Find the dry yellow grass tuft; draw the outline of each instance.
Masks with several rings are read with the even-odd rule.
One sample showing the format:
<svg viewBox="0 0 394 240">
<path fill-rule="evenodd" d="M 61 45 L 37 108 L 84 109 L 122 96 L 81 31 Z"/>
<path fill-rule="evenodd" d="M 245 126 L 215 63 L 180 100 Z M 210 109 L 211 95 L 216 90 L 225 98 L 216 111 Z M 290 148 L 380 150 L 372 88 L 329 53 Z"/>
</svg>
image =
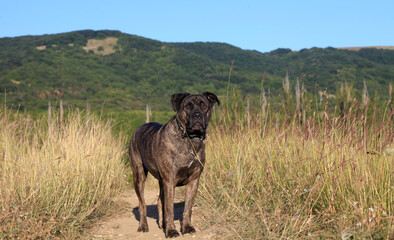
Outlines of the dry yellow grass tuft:
<svg viewBox="0 0 394 240">
<path fill-rule="evenodd" d="M 344 117 L 332 118 L 328 115 L 321 121 L 315 113 L 300 125 L 296 118 L 286 119 L 274 112 L 267 111 L 268 116 L 264 118 L 257 116 L 250 119 L 247 114 L 233 107 L 227 108 L 223 107 L 214 116 L 217 120 L 210 129 L 207 152 L 207 164 L 201 179 L 198 194 L 200 206 L 206 207 L 207 224 L 218 224 L 233 231 L 236 236 L 246 239 L 341 239 L 391 239 L 393 235 L 393 204 L 394 199 L 393 184 L 393 156 L 387 150 L 394 139 L 392 117 L 394 113 L 380 115 L 375 113 L 377 119 L 366 121 L 367 116 L 359 109 L 349 110 Z"/>
<path fill-rule="evenodd" d="M 91 50 L 96 54 L 103 55 L 107 55 L 113 53 L 117 52 L 116 51 L 115 46 L 119 47 L 118 43 L 117 45 L 118 39 L 119 38 L 112 37 L 108 37 L 105 39 L 89 39 L 86 46 L 82 48 L 87 52 Z"/>
<path fill-rule="evenodd" d="M 21 239 L 62 238 L 75 238 L 86 223 L 95 216 L 103 214 L 111 204 L 112 199 L 120 190 L 124 182 L 122 157 L 125 151 L 123 137 L 115 138 L 111 132 L 111 126 L 88 114 L 84 116 L 78 111 L 71 112 L 65 119 L 57 115 L 48 119 L 44 118 L 34 121 L 27 117 L 5 112 L 0 110 L 0 239 L 17 238 Z"/>
</svg>

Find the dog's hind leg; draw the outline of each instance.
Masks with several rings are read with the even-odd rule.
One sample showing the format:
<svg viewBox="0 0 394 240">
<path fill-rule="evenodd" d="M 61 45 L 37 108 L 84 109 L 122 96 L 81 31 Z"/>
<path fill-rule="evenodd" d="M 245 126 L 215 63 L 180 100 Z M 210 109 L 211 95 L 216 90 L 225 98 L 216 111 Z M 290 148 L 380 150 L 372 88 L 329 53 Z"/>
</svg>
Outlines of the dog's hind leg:
<svg viewBox="0 0 394 240">
<path fill-rule="evenodd" d="M 139 207 L 140 219 L 139 226 L 137 231 L 140 232 L 148 232 L 149 230 L 148 224 L 147 221 L 147 209 L 144 196 L 144 188 L 145 182 L 147 175 L 147 171 L 144 171 L 144 169 L 138 169 L 138 173 L 133 173 L 133 176 L 135 191 L 138 197 L 139 201 Z"/>
<path fill-rule="evenodd" d="M 157 204 L 158 214 L 158 225 L 161 230 L 164 226 L 163 213 L 164 210 L 163 207 L 164 197 L 164 193 L 163 184 L 161 180 L 159 180 L 159 184 L 160 190 L 159 196 Z"/>
<path fill-rule="evenodd" d="M 138 232 L 148 232 L 149 230 L 147 219 L 147 209 L 144 196 L 144 187 L 147 176 L 148 171 L 144 167 L 142 161 L 141 156 L 138 149 L 134 148 L 135 144 L 132 143 L 130 147 L 129 152 L 130 162 L 133 174 L 133 178 L 135 191 L 137 196 L 139 200 L 139 209 L 140 219 L 139 223 Z"/>
</svg>

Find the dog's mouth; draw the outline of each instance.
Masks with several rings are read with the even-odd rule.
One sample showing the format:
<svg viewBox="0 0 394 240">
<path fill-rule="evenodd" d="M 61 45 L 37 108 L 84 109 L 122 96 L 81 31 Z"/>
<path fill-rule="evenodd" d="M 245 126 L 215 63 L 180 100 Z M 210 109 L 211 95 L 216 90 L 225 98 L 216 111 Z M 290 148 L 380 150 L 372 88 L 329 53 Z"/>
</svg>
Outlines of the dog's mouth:
<svg viewBox="0 0 394 240">
<path fill-rule="evenodd" d="M 187 132 L 189 136 L 189 137 L 193 138 L 196 137 L 201 138 L 199 137 L 205 136 L 206 128 L 203 123 L 199 122 L 201 121 L 198 121 L 188 124 L 187 128 Z"/>
</svg>

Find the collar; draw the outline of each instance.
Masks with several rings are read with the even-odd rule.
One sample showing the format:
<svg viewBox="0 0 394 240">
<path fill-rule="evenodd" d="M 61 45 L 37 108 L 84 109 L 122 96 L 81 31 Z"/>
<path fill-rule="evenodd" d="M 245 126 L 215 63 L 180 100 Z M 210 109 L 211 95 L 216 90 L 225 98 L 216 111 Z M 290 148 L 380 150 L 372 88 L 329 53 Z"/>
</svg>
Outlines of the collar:
<svg viewBox="0 0 394 240">
<path fill-rule="evenodd" d="M 178 130 L 180 133 L 182 138 L 187 137 L 191 140 L 198 140 L 202 141 L 206 139 L 205 134 L 204 134 L 200 137 L 196 137 L 190 138 L 187 133 L 186 128 L 183 127 L 182 124 L 181 125 L 175 115 L 175 119 L 177 124 Z"/>
<path fill-rule="evenodd" d="M 181 137 L 183 138 L 187 136 L 187 134 L 186 130 L 179 122 L 176 116 L 175 117 L 175 118 L 179 132 L 181 133 Z"/>
</svg>

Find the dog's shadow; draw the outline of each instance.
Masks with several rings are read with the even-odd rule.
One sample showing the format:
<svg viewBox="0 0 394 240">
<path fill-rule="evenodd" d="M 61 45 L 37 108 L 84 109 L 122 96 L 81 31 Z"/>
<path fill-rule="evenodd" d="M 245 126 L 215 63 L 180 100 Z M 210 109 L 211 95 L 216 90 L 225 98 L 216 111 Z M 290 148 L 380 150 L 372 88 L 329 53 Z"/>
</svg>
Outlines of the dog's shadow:
<svg viewBox="0 0 394 240">
<path fill-rule="evenodd" d="M 184 201 L 178 203 L 174 203 L 174 221 L 179 220 L 182 224 L 183 218 L 184 205 Z M 157 205 L 147 205 L 147 217 L 155 219 L 157 224 L 159 223 L 158 220 L 158 210 Z M 139 221 L 140 221 L 140 214 L 138 209 L 138 205 L 137 207 L 133 208 L 132 213 L 133 213 L 136 220 Z"/>
</svg>

